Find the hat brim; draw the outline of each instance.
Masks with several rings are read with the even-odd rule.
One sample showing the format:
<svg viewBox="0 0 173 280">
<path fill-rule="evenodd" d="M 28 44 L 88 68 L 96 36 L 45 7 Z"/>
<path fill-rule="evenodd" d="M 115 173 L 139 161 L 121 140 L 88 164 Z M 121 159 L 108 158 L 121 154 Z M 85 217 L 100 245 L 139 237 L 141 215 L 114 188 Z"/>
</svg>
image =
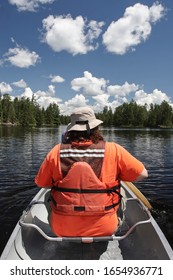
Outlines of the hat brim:
<svg viewBox="0 0 173 280">
<path fill-rule="evenodd" d="M 66 131 L 86 131 L 87 129 L 87 128 L 86 124 L 82 125 L 84 124 L 80 125 L 82 124 L 75 124 L 69 123 L 67 127 Z M 89 126 L 91 130 L 92 129 L 98 126 L 102 123 L 103 123 L 103 121 L 96 119 L 92 120 L 94 121 L 89 122 Z"/>
</svg>

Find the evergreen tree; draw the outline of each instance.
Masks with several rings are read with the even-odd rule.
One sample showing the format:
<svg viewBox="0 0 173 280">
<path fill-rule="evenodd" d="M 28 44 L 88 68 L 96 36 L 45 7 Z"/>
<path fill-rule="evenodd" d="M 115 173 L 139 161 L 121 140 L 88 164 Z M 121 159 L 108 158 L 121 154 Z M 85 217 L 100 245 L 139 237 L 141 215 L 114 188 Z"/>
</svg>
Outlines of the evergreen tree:
<svg viewBox="0 0 173 280">
<path fill-rule="evenodd" d="M 103 125 L 109 126 L 113 125 L 113 115 L 112 108 L 107 106 L 105 106 L 102 113 L 98 113 L 97 112 L 96 117 L 103 121 Z"/>
<path fill-rule="evenodd" d="M 111 107 L 105 106 L 102 112 L 96 113 L 96 117 L 102 120 L 104 125 L 109 126 L 113 125 L 117 127 L 152 127 L 150 128 L 159 127 L 173 127 L 173 110 L 171 106 L 164 100 L 160 105 L 156 104 L 155 105 L 151 104 L 149 110 L 147 110 L 147 105 L 143 106 L 139 105 L 133 100 L 129 103 L 124 103 L 116 108 L 113 113 Z M 60 115 L 59 106 L 55 103 L 49 104 L 46 110 L 38 104 L 35 99 L 35 97 L 33 94 L 32 100 L 24 97 L 20 98 L 15 97 L 12 102 L 11 98 L 9 94 L 0 95 L 0 122 L 5 123 L 9 122 L 24 126 L 42 126 L 46 125 L 53 126 L 57 126 L 61 124 L 67 125 L 70 121 L 70 117 L 68 116 Z"/>
<path fill-rule="evenodd" d="M 3 97 L 2 101 L 1 99 L 2 107 L 2 122 L 6 123 L 10 121 L 9 115 L 11 104 L 11 99 L 9 95 L 10 94 L 4 94 Z"/>
<path fill-rule="evenodd" d="M 45 113 L 44 108 L 40 108 L 40 106 L 41 105 L 37 104 L 35 106 L 35 118 L 36 124 L 38 127 L 42 127 L 40 126 L 44 125 L 44 124 L 45 116 L 44 118 Z"/>
<path fill-rule="evenodd" d="M 2 104 L 2 95 L 0 90 L 0 122 L 2 122 L 3 115 Z"/>
<path fill-rule="evenodd" d="M 60 124 L 60 112 L 59 108 L 57 104 L 53 103 L 52 106 L 53 115 L 53 119 L 54 125 L 59 126 Z"/>
<path fill-rule="evenodd" d="M 9 120 L 12 124 L 16 123 L 16 116 L 14 107 L 14 103 L 11 102 L 9 108 L 9 115 L 8 113 Z"/>
<path fill-rule="evenodd" d="M 124 122 L 123 124 L 123 107 L 121 106 L 119 106 L 115 109 L 113 117 L 113 122 L 114 126 L 119 127 L 123 126 Z"/>
<path fill-rule="evenodd" d="M 60 124 L 68 125 L 70 122 L 70 116 L 64 115 L 60 115 Z"/>
<path fill-rule="evenodd" d="M 19 117 L 19 123 L 23 126 L 34 126 L 36 125 L 36 121 L 34 115 L 34 111 L 33 102 L 28 98 L 26 98 L 22 97 L 19 102 L 19 112 L 20 110 Z"/>
<path fill-rule="evenodd" d="M 157 125 L 164 126 L 172 126 L 173 122 L 172 124 L 172 115 L 173 111 L 171 106 L 167 103 L 169 102 L 163 101 L 160 106 L 159 109 L 159 123 L 161 123 Z"/>
<path fill-rule="evenodd" d="M 53 111 L 52 104 L 50 104 L 45 111 L 45 124 L 48 125 L 53 126 L 54 124 L 54 116 Z"/>
<path fill-rule="evenodd" d="M 132 126 L 134 122 L 134 118 L 133 107 L 133 103 L 131 102 L 132 103 L 127 104 L 129 103 L 125 103 L 121 106 L 123 106 L 123 118 L 124 126 Z"/>
<path fill-rule="evenodd" d="M 137 103 L 132 100 L 132 102 L 130 103 L 132 107 L 133 113 L 133 120 L 131 120 L 131 125 L 135 127 L 144 127 L 146 124 L 147 119 L 148 115 L 146 106 L 137 105 Z"/>
</svg>

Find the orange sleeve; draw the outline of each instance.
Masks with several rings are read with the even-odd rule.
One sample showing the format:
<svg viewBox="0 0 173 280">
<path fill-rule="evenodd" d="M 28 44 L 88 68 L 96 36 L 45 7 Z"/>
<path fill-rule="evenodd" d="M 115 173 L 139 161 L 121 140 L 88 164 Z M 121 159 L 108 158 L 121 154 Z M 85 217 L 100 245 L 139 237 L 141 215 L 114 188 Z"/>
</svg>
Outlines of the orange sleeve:
<svg viewBox="0 0 173 280">
<path fill-rule="evenodd" d="M 137 179 L 137 178 L 141 173 L 145 167 L 144 167 L 143 163 L 133 156 L 125 149 L 121 146 L 117 144 L 114 145 L 116 145 L 117 155 L 117 159 L 118 175 L 119 179 L 126 181 L 133 181 Z"/>
<path fill-rule="evenodd" d="M 61 171 L 59 158 L 59 154 L 60 144 L 58 144 L 49 152 L 41 165 L 39 170 L 35 178 L 35 183 L 40 187 L 44 187 L 44 188 L 48 187 L 52 187 L 52 183 L 60 179 L 61 177 Z"/>
</svg>

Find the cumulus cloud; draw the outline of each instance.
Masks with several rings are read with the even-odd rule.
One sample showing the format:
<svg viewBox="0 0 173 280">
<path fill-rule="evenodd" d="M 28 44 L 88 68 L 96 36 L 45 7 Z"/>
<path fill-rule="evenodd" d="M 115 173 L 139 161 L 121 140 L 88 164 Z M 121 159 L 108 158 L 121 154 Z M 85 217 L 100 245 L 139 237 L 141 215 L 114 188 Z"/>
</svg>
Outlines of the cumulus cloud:
<svg viewBox="0 0 173 280">
<path fill-rule="evenodd" d="M 47 43 L 55 52 L 67 51 L 73 55 L 82 54 L 86 54 L 87 52 L 95 50 L 99 46 L 94 44 L 94 40 L 98 38 L 101 32 L 101 28 L 104 23 L 102 22 L 90 21 L 88 24 L 86 19 L 85 21 L 82 16 L 77 16 L 74 20 L 71 15 L 63 16 L 56 16 L 50 15 L 42 21 L 43 25 L 43 33 L 42 31 L 43 42 Z"/>
<path fill-rule="evenodd" d="M 2 94 L 6 94 L 7 93 L 8 94 L 12 92 L 12 89 L 10 85 L 4 82 L 1 82 L 0 85 L 0 93 Z"/>
<path fill-rule="evenodd" d="M 93 76 L 92 75 L 90 72 L 86 71 L 84 72 L 84 76 L 79 78 L 76 78 L 71 81 L 71 85 L 73 90 L 78 92 L 81 91 L 86 95 L 90 96 L 94 95 L 103 94 L 105 91 L 106 85 L 108 81 L 107 81 L 103 78 L 97 78 Z"/>
<path fill-rule="evenodd" d="M 97 101 L 96 102 L 102 105 L 102 108 L 106 105 L 108 104 L 108 100 L 110 96 L 107 94 L 100 94 L 102 95 L 93 96 L 93 99 Z"/>
<path fill-rule="evenodd" d="M 124 97 L 129 94 L 129 93 L 134 92 L 139 89 L 139 85 L 133 84 L 135 83 L 130 84 L 126 81 L 122 86 L 120 85 L 111 85 L 107 87 L 107 91 L 111 96 Z"/>
<path fill-rule="evenodd" d="M 22 79 L 20 80 L 12 83 L 12 84 L 17 87 L 22 88 L 26 88 L 27 86 L 26 82 Z"/>
<path fill-rule="evenodd" d="M 109 106 L 107 107 L 111 106 L 111 102 L 110 104 L 109 99 L 110 96 L 107 94 L 103 94 L 95 96 L 91 97 L 95 100 L 95 102 L 93 106 L 93 110 L 96 112 L 101 112 L 105 106 Z"/>
<path fill-rule="evenodd" d="M 19 96 L 18 95 L 19 99 L 21 97 L 32 99 L 33 95 L 33 92 L 30 87 L 26 87 L 28 88 L 25 88 L 24 92 Z"/>
<path fill-rule="evenodd" d="M 21 68 L 29 68 L 30 66 L 34 66 L 40 61 L 40 57 L 39 56 L 36 52 L 32 51 L 32 52 L 30 51 L 26 48 L 22 48 L 18 46 L 14 48 L 10 48 L 6 54 L 4 55 L 5 57 L 4 61 L 8 61 L 9 62 L 14 66 Z"/>
<path fill-rule="evenodd" d="M 158 89 L 155 89 L 150 93 L 145 92 L 142 87 L 134 83 L 125 82 L 121 85 L 117 84 L 112 85 L 108 85 L 109 81 L 107 81 L 103 78 L 98 78 L 92 75 L 89 71 L 85 71 L 82 77 L 76 78 L 71 81 L 72 89 L 79 93 L 74 96 L 72 94 L 70 98 L 65 101 L 58 97 L 57 94 L 55 85 L 49 84 L 46 90 L 40 90 L 34 91 L 27 85 L 23 79 L 22 79 L 11 84 L 24 89 L 22 93 L 16 97 L 20 98 L 23 97 L 31 99 L 34 97 L 38 104 L 46 109 L 50 103 L 57 103 L 60 109 L 60 113 L 64 115 L 68 115 L 77 107 L 82 107 L 88 105 L 92 107 L 95 112 L 101 112 L 105 106 L 111 107 L 113 111 L 119 106 L 126 102 L 126 103 L 130 102 L 131 98 L 139 105 L 143 105 L 147 104 L 149 109 L 149 104 L 161 104 L 165 100 L 171 105 L 171 101 L 167 94 Z M 4 82 L 0 82 L 0 90 L 1 94 L 8 93 L 11 95 L 13 90 L 10 85 Z M 56 82 L 61 81 L 62 77 L 58 76 L 54 76 L 50 75 Z M 11 96 L 11 97 L 13 101 L 14 97 L 15 96 Z"/>
<path fill-rule="evenodd" d="M 125 53 L 130 50 L 135 50 L 135 46 L 136 46 L 149 38 L 152 30 L 152 25 L 161 19 L 165 15 L 165 10 L 163 6 L 156 1 L 150 8 L 148 6 L 138 3 L 133 6 L 126 8 L 125 12 L 122 18 L 118 19 L 118 20 L 111 23 L 107 30 L 103 35 L 103 43 L 106 47 L 107 51 L 120 55 L 126 54 Z"/>
<path fill-rule="evenodd" d="M 39 100 L 40 97 L 52 97 L 50 98 L 55 97 L 55 92 L 56 94 L 55 87 L 53 85 L 49 85 L 48 88 L 48 90 L 47 91 L 43 91 L 39 90 L 36 92 L 34 94 L 37 100 Z"/>
<path fill-rule="evenodd" d="M 84 95 L 80 94 L 76 94 L 75 96 L 67 101 L 65 101 L 65 103 L 60 105 L 60 109 L 61 113 L 67 115 L 71 114 L 72 111 L 77 107 L 82 107 L 87 106 L 87 104 L 89 100 L 84 97 Z"/>
<path fill-rule="evenodd" d="M 54 83 L 62 83 L 66 80 L 64 78 L 58 75 L 56 76 L 51 75 L 50 78 L 51 78 L 51 82 Z"/>
<path fill-rule="evenodd" d="M 154 89 L 152 93 L 147 93 L 143 90 L 138 90 L 134 92 L 133 100 L 139 105 L 147 105 L 148 109 L 149 109 L 151 104 L 156 104 L 160 105 L 163 101 L 167 101 L 171 106 L 173 106 L 170 99 L 167 95 L 167 94 L 157 89 Z M 124 103 L 128 103 L 129 101 L 125 95 L 116 95 L 114 100 L 111 103 L 110 98 L 111 96 L 107 94 L 104 94 L 100 95 L 91 97 L 96 101 L 93 106 L 93 110 L 94 108 L 95 112 L 99 112 L 102 111 L 105 106 L 111 107 L 114 112 L 115 109 L 116 108 Z"/>
<path fill-rule="evenodd" d="M 56 0 L 9 0 L 9 3 L 13 5 L 16 5 L 18 11 L 21 12 L 19 11 L 24 11 L 35 12 L 39 7 L 40 6 L 44 4 L 50 4 L 54 2 Z"/>
<path fill-rule="evenodd" d="M 76 78 L 71 81 L 71 85 L 73 90 L 78 92 L 82 92 L 82 96 L 86 96 L 91 97 L 94 102 L 93 107 L 96 112 L 102 111 L 105 106 L 110 106 L 113 110 L 118 106 L 124 103 L 129 101 L 126 97 L 129 93 L 133 93 L 137 91 L 139 89 L 139 85 L 137 85 L 134 83 L 130 84 L 126 81 L 123 85 L 108 85 L 109 81 L 104 79 L 105 78 L 98 78 L 93 76 L 90 72 L 86 71 L 85 71 L 83 77 Z M 111 103 L 110 98 L 114 97 L 115 101 L 114 99 Z"/>
<path fill-rule="evenodd" d="M 34 93 L 30 87 L 25 88 L 24 92 L 19 96 L 18 96 L 19 98 L 23 97 L 28 98 L 31 100 L 33 97 L 33 95 L 36 101 L 37 101 L 40 106 L 46 109 L 50 104 L 51 103 L 55 103 L 59 105 L 62 101 L 61 99 L 55 96 L 55 87 L 53 85 L 49 85 L 48 88 L 48 90 L 44 91 L 39 90 L 35 92 Z"/>
<path fill-rule="evenodd" d="M 56 97 L 55 86 L 49 85 L 46 91 L 37 90 L 39 91 L 33 92 L 28 86 L 24 91 L 19 97 L 23 97 L 32 99 L 34 94 L 35 99 L 41 107 L 47 108 L 50 103 L 57 103 L 60 109 L 60 113 L 64 115 L 69 115 L 77 107 L 81 107 L 89 105 L 96 112 L 101 112 L 105 106 L 111 107 L 113 111 L 119 106 L 124 103 L 128 103 L 129 101 L 126 96 L 121 95 L 119 96 L 115 96 L 113 101 L 110 101 L 111 97 L 108 93 L 104 93 L 99 95 L 93 95 L 92 100 L 87 98 L 82 94 L 77 94 L 73 97 L 65 102 L 61 99 Z M 164 93 L 158 89 L 154 89 L 152 93 L 147 93 L 143 90 L 139 90 L 134 93 L 133 100 L 139 105 L 143 105 L 147 104 L 149 109 L 151 103 L 156 104 L 161 104 L 165 100 L 171 105 L 170 98 Z"/>
<path fill-rule="evenodd" d="M 135 93 L 134 99 L 138 105 L 143 105 L 147 104 L 150 105 L 151 103 L 154 104 L 160 104 L 164 101 L 168 101 L 166 102 L 170 103 L 170 99 L 166 94 L 161 91 L 157 89 L 154 89 L 152 93 L 147 93 L 143 90 L 140 90 Z"/>
<path fill-rule="evenodd" d="M 89 101 L 89 100 L 85 98 L 82 94 L 77 94 L 73 97 L 72 98 L 67 100 L 68 101 L 62 101 L 62 99 L 58 97 L 56 93 L 55 86 L 50 84 L 47 89 L 48 90 L 42 90 L 34 91 L 28 86 L 26 84 L 22 78 L 20 81 L 15 82 L 11 83 L 14 85 L 22 88 L 22 86 L 26 85 L 26 86 L 21 94 L 17 96 L 14 97 L 18 97 L 19 99 L 23 97 L 25 98 L 29 98 L 31 101 L 33 97 L 34 97 L 37 103 L 42 107 L 46 109 L 51 103 L 54 103 L 58 105 L 60 109 L 61 114 L 68 115 L 77 107 L 86 106 Z M 5 83 L 6 82 L 1 82 L 0 85 L 0 91 L 2 94 L 6 93 L 10 94 L 12 100 L 14 100 L 13 90 L 10 85 Z"/>
</svg>

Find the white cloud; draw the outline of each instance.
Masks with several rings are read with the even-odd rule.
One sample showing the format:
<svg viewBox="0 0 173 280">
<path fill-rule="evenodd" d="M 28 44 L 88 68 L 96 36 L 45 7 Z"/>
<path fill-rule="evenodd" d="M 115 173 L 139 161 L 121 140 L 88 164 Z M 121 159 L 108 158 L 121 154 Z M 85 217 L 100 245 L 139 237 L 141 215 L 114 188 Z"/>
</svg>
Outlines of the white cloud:
<svg viewBox="0 0 173 280">
<path fill-rule="evenodd" d="M 45 109 L 52 103 L 54 103 L 58 105 L 59 107 L 62 101 L 60 98 L 48 96 L 39 96 L 39 93 L 36 92 L 34 95 L 35 96 L 37 101 L 40 106 L 45 108 Z"/>
<path fill-rule="evenodd" d="M 22 79 L 20 80 L 12 83 L 12 84 L 17 87 L 22 88 L 26 88 L 27 86 L 26 82 Z"/>
<path fill-rule="evenodd" d="M 40 61 L 40 58 L 38 54 L 37 55 L 35 51 L 31 52 L 26 48 L 17 47 L 15 48 L 10 48 L 6 54 L 3 56 L 8 57 L 3 60 L 9 62 L 13 65 L 20 68 L 28 68 L 31 66 L 36 66 L 34 65 Z"/>
<path fill-rule="evenodd" d="M 151 22 L 155 23 L 156 22 L 162 18 L 166 13 L 167 9 L 162 6 L 162 5 L 157 2 L 159 1 L 157 1 L 154 3 L 153 4 L 150 9 L 150 18 Z"/>
<path fill-rule="evenodd" d="M 37 101 L 39 102 L 40 100 L 40 98 L 46 98 L 47 101 L 47 98 L 51 98 L 49 99 L 52 100 L 52 98 L 56 98 L 55 96 L 56 90 L 55 92 L 55 87 L 53 85 L 49 85 L 48 88 L 48 90 L 47 91 L 43 91 L 39 90 L 36 92 L 34 92 L 34 95 Z"/>
<path fill-rule="evenodd" d="M 58 75 L 56 76 L 51 75 L 50 78 L 51 78 L 51 82 L 54 83 L 62 83 L 66 80 L 64 78 Z"/>
<path fill-rule="evenodd" d="M 118 85 L 111 85 L 107 87 L 107 91 L 111 96 L 124 97 L 129 94 L 129 93 L 134 92 L 139 89 L 139 85 L 133 84 L 135 83 L 130 84 L 126 81 L 122 86 Z"/>
<path fill-rule="evenodd" d="M 19 99 L 21 97 L 32 99 L 33 95 L 33 90 L 32 92 L 31 88 L 27 87 L 27 89 L 26 87 L 24 91 L 19 97 L 18 95 Z"/>
<path fill-rule="evenodd" d="M 96 100 L 97 104 L 101 105 L 102 108 L 108 104 L 108 100 L 110 96 L 107 94 L 100 94 L 102 95 L 93 96 L 93 99 Z"/>
<path fill-rule="evenodd" d="M 81 91 L 86 95 L 94 95 L 103 94 L 105 91 L 106 85 L 108 81 L 107 81 L 103 78 L 99 78 L 93 77 L 91 73 L 87 71 L 84 72 L 84 77 L 76 78 L 71 81 L 71 83 L 72 89 L 78 92 Z"/>
<path fill-rule="evenodd" d="M 1 82 L 0 85 L 0 93 L 2 94 L 6 94 L 7 93 L 8 94 L 12 92 L 12 89 L 10 85 L 4 82 Z"/>
<path fill-rule="evenodd" d="M 47 91 L 48 95 L 53 96 L 55 96 L 55 86 L 51 85 L 49 85 L 48 88 L 48 93 Z"/>
<path fill-rule="evenodd" d="M 55 96 L 55 89 L 53 85 L 49 85 L 46 91 L 37 90 L 39 91 L 33 92 L 28 86 L 24 91 L 19 97 L 23 97 L 32 99 L 34 94 L 35 99 L 40 106 L 46 109 L 50 103 L 57 103 L 60 109 L 60 113 L 64 115 L 70 115 L 73 110 L 77 107 L 82 107 L 88 105 L 93 108 L 94 112 L 101 112 L 105 106 L 111 107 L 114 112 L 115 108 L 123 104 L 123 103 L 127 103 L 130 101 L 124 96 L 116 96 L 114 101 L 110 101 L 110 95 L 106 93 L 101 94 L 92 96 L 93 102 L 88 99 L 82 94 L 77 94 L 73 97 L 65 102 L 61 99 Z M 170 98 L 164 93 L 157 89 L 156 89 L 151 93 L 147 93 L 143 90 L 138 90 L 134 95 L 133 100 L 139 105 L 143 105 L 147 104 L 149 108 L 150 103 L 157 104 L 161 104 L 165 100 L 171 105 Z"/>
<path fill-rule="evenodd" d="M 121 105 L 126 102 L 127 104 L 128 102 L 127 98 L 123 97 L 117 98 L 113 101 L 112 102 L 108 99 L 111 97 L 107 94 L 103 94 L 98 96 L 93 96 L 92 98 L 96 101 L 92 106 L 94 111 L 96 112 L 100 112 L 103 111 L 103 110 L 105 106 L 110 107 L 111 107 L 113 112 L 114 112 L 115 108 Z"/>
<path fill-rule="evenodd" d="M 100 95 L 95 96 L 91 97 L 95 100 L 95 102 L 93 106 L 93 110 L 96 112 L 101 112 L 105 106 L 109 106 L 107 107 L 111 106 L 111 103 L 109 103 L 109 95 L 107 94 L 102 94 Z"/>
<path fill-rule="evenodd" d="M 9 0 L 9 3 L 13 5 L 16 5 L 19 12 L 20 11 L 28 11 L 32 12 L 36 11 L 39 7 L 40 6 L 44 4 L 50 4 L 54 2 L 56 0 Z"/>
<path fill-rule="evenodd" d="M 123 104 L 124 103 L 128 103 L 128 102 L 127 98 L 123 97 L 124 98 L 114 100 L 111 104 L 111 107 L 114 112 L 115 108 Z"/>
<path fill-rule="evenodd" d="M 35 92 L 33 92 L 31 88 L 27 87 L 23 93 L 19 96 L 18 96 L 19 98 L 23 97 L 28 98 L 31 100 L 34 95 L 35 99 L 40 106 L 45 108 L 46 109 L 49 105 L 51 103 L 55 103 L 59 105 L 62 101 L 60 98 L 55 97 L 55 89 L 53 85 L 49 85 L 47 91 L 43 91 L 39 90 Z"/>
<path fill-rule="evenodd" d="M 97 39 L 101 32 L 101 27 L 103 26 L 103 22 L 90 21 L 87 25 L 87 20 L 84 20 L 82 16 L 77 16 L 74 20 L 71 15 L 63 16 L 56 16 L 50 15 L 43 20 L 43 42 L 47 43 L 55 52 L 67 51 L 73 55 L 81 54 L 85 54 L 89 51 L 95 50 L 98 45 L 94 46 L 93 43 L 94 40 Z"/>
<path fill-rule="evenodd" d="M 154 89 L 153 92 L 148 94 L 144 90 L 140 90 L 135 93 L 135 95 L 134 99 L 138 105 L 143 105 L 147 104 L 150 105 L 151 103 L 156 104 L 161 104 L 164 100 L 170 103 L 170 99 L 166 94 L 161 91 L 157 89 Z"/>
<path fill-rule="evenodd" d="M 165 11 L 163 6 L 156 1 L 150 8 L 148 6 L 138 3 L 133 6 L 126 8 L 125 12 L 122 18 L 116 21 L 111 23 L 107 30 L 103 35 L 103 43 L 106 47 L 109 52 L 115 53 L 119 55 L 123 55 L 130 50 L 136 50 L 133 48 L 147 39 L 151 33 L 152 29 L 152 24 L 156 23 L 160 19 L 164 16 Z"/>
<path fill-rule="evenodd" d="M 46 109 L 50 103 L 55 103 L 59 106 L 61 114 L 65 115 L 69 115 L 76 107 L 82 107 L 88 105 L 92 107 L 96 113 L 102 111 L 105 106 L 111 107 L 114 112 L 115 108 L 121 105 L 125 102 L 128 103 L 132 97 L 135 102 L 140 105 L 151 104 L 161 104 L 161 102 L 165 100 L 171 105 L 171 101 L 169 97 L 163 92 L 161 90 L 155 89 L 150 93 L 145 92 L 138 84 L 125 82 L 121 85 L 116 84 L 107 86 L 109 82 L 103 78 L 99 78 L 95 77 L 89 72 L 85 71 L 82 77 L 76 78 L 71 81 L 72 89 L 79 93 L 72 97 L 66 101 L 63 100 L 57 96 L 56 89 L 53 84 L 48 85 L 47 90 L 39 90 L 34 92 L 30 87 L 29 88 L 23 79 L 22 79 L 11 84 L 19 87 L 24 88 L 23 93 L 17 97 L 19 98 L 23 97 L 31 99 L 34 97 L 38 104 Z M 0 90 L 2 94 L 7 93 L 12 93 L 12 89 L 10 85 L 4 82 L 0 82 Z M 59 76 L 52 76 L 51 74 L 50 78 L 55 81 L 60 82 L 63 78 Z M 14 99 L 14 96 L 11 96 L 12 100 Z M 129 93 L 131 94 L 129 98 Z"/>
<path fill-rule="evenodd" d="M 60 110 L 62 114 L 67 115 L 71 114 L 72 111 L 77 107 L 83 107 L 87 105 L 88 101 L 84 96 L 84 95 L 81 94 L 77 95 L 79 94 L 75 95 L 72 99 L 70 99 L 63 104 L 60 104 Z"/>
</svg>

